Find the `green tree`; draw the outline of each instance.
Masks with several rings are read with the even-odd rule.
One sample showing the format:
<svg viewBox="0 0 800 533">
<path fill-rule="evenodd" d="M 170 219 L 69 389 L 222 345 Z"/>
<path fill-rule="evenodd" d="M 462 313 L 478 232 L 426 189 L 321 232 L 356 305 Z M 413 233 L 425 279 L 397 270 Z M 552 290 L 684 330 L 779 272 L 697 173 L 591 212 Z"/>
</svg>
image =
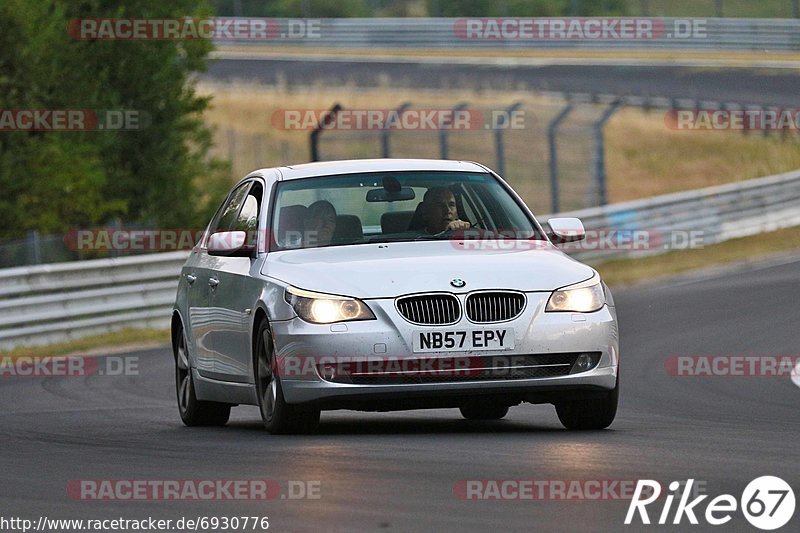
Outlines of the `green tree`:
<svg viewBox="0 0 800 533">
<path fill-rule="evenodd" d="M 147 115 L 147 126 L 140 130 L 61 132 L 0 132 L 0 223 L 0 236 L 13 237 L 33 228 L 45 232 L 66 231 L 69 227 L 100 224 L 117 217 L 126 222 L 171 227 L 202 224 L 228 181 L 224 163 L 207 158 L 212 138 L 201 117 L 209 99 L 197 96 L 190 76 L 205 69 L 207 55 L 213 45 L 206 40 L 146 41 L 75 40 L 67 32 L 68 21 L 79 18 L 172 18 L 209 15 L 208 9 L 194 1 L 130 0 L 121 5 L 117 0 L 85 0 L 79 3 L 64 0 L 5 0 L 0 5 L 0 19 L 5 22 L 0 38 L 0 109 L 52 109 L 135 110 Z M 198 187 L 198 183 L 211 184 L 211 189 Z"/>
</svg>

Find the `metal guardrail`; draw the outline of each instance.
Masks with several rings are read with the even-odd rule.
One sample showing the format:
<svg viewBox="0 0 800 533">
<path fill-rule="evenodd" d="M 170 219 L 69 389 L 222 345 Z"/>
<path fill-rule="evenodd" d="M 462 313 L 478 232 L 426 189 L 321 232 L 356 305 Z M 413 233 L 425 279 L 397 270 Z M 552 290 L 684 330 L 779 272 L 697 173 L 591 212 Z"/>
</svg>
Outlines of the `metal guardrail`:
<svg viewBox="0 0 800 533">
<path fill-rule="evenodd" d="M 179 274 L 188 252 L 180 251 L 119 258 L 33 266 L 0 270 L 0 349 L 9 349 L 19 345 L 47 344 L 126 327 L 168 327 Z M 704 245 L 782 228 L 800 225 L 800 171 L 736 183 L 558 214 L 581 217 L 590 235 L 589 243 L 597 237 L 592 232 L 643 231 L 651 238 L 646 247 L 632 249 L 628 246 L 581 249 L 568 253 L 582 260 L 596 261 L 613 258 L 662 253 L 671 249 L 663 237 L 686 232 L 699 232 Z M 544 223 L 550 215 L 538 216 Z"/>
<path fill-rule="evenodd" d="M 10 349 L 18 345 L 43 345 L 88 335 L 105 333 L 116 329 L 145 327 L 164 328 L 169 326 L 180 270 L 188 255 L 185 251 L 14 268 L 0 270 L 0 349 Z"/>
<path fill-rule="evenodd" d="M 696 190 L 675 193 L 559 214 L 558 216 L 572 216 L 580 218 L 587 230 L 588 239 L 569 254 L 581 260 L 594 261 L 656 254 L 689 247 L 693 233 L 696 245 L 706 246 L 733 239 L 800 225 L 800 170 L 788 173 Z M 629 242 L 635 230 L 642 238 L 639 245 Z M 543 221 L 552 215 L 539 216 Z"/>
<path fill-rule="evenodd" d="M 619 48 L 729 50 L 790 51 L 800 50 L 800 19 L 694 18 L 703 22 L 703 33 L 683 38 L 675 37 L 691 18 L 673 18 L 637 17 L 651 19 L 655 22 L 652 38 L 630 39 L 609 38 L 595 39 L 566 37 L 527 39 L 468 38 L 464 31 L 464 21 L 481 19 L 449 18 L 353 18 L 319 19 L 319 27 L 308 35 L 302 33 L 296 38 L 283 38 L 291 19 L 276 19 L 283 35 L 260 41 L 279 46 L 362 48 L 434 48 L 483 48 L 506 49 L 545 48 L 608 49 Z M 227 40 L 216 44 L 254 44 L 259 41 L 235 41 Z"/>
</svg>

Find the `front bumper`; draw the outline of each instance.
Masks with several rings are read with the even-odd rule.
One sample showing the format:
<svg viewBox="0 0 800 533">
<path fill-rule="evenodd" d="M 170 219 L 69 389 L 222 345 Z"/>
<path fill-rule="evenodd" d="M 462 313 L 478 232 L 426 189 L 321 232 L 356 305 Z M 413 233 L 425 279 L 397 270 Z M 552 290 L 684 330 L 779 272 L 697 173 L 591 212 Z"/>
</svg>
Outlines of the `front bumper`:
<svg viewBox="0 0 800 533">
<path fill-rule="evenodd" d="M 367 410 L 389 410 L 411 408 L 457 406 L 467 399 L 486 396 L 510 404 L 526 401 L 537 403 L 553 402 L 562 398 L 601 393 L 616 387 L 618 360 L 618 330 L 614 307 L 605 306 L 594 313 L 544 313 L 549 293 L 526 293 L 527 303 L 522 314 L 514 320 L 498 324 L 473 324 L 463 319 L 452 326 L 419 326 L 411 324 L 398 314 L 392 299 L 366 301 L 376 316 L 375 320 L 326 325 L 309 324 L 298 318 L 272 323 L 276 360 L 286 402 L 294 404 L 311 403 L 325 409 L 352 408 Z M 587 352 L 598 354 L 598 361 L 590 370 L 564 375 L 531 378 L 509 377 L 471 379 L 469 374 L 457 374 L 450 380 L 447 373 L 432 382 L 403 378 L 394 383 L 387 379 L 374 383 L 344 383 L 332 376 L 323 376 L 325 367 L 319 362 L 342 361 L 355 362 L 405 360 L 422 357 L 441 361 L 444 366 L 455 357 L 473 361 L 491 356 L 508 359 L 524 355 L 528 361 L 560 354 L 575 354 Z M 413 353 L 412 332 L 420 330 L 478 329 L 500 327 L 513 330 L 515 341 L 513 350 L 453 352 Z"/>
</svg>

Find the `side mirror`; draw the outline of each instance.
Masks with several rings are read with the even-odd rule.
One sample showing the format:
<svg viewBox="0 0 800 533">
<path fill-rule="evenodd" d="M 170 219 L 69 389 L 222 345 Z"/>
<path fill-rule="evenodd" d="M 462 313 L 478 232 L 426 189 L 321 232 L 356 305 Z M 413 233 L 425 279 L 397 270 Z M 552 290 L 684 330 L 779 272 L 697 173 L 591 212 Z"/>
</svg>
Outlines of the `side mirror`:
<svg viewBox="0 0 800 533">
<path fill-rule="evenodd" d="M 552 218 L 548 220 L 548 224 L 551 230 L 550 235 L 552 241 L 557 244 L 580 241 L 586 237 L 585 229 L 580 219 L 569 217 L 562 217 L 560 218 Z"/>
<path fill-rule="evenodd" d="M 249 257 L 255 249 L 253 245 L 247 243 L 247 232 L 243 231 L 225 231 L 213 233 L 209 236 L 207 246 L 208 254 L 216 256 L 243 257 Z"/>
</svg>

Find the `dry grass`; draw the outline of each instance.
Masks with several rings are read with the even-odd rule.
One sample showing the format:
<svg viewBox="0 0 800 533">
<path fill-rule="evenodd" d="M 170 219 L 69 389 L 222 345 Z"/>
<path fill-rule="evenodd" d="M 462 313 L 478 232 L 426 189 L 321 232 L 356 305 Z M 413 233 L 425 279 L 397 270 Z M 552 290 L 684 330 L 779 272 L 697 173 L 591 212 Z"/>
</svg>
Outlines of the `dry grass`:
<svg viewBox="0 0 800 533">
<path fill-rule="evenodd" d="M 215 127 L 216 155 L 233 160 L 233 180 L 256 168 L 309 161 L 308 131 L 284 130 L 273 126 L 273 113 L 287 109 L 328 109 L 335 101 L 351 109 L 392 109 L 407 101 L 413 102 L 415 108 L 451 108 L 455 103 L 465 101 L 471 108 L 484 110 L 485 115 L 519 100 L 525 113 L 524 129 L 506 131 L 506 177 L 536 212 L 550 212 L 547 124 L 564 103 L 522 91 L 417 90 L 386 87 L 367 89 L 318 86 L 299 88 L 238 83 L 230 85 L 200 85 L 200 91 L 214 96 L 213 106 L 207 113 L 207 121 Z M 671 130 L 663 123 L 664 111 L 645 112 L 634 108 L 626 108 L 617 113 L 606 126 L 606 147 L 609 200 L 616 202 L 743 180 L 800 168 L 800 151 L 796 134 L 787 138 L 730 132 L 692 132 Z M 563 211 L 585 207 L 589 196 L 593 145 L 589 127 L 602 108 L 585 104 L 578 107 L 564 124 L 559 135 L 559 158 Z M 323 133 L 321 145 L 323 158 L 351 158 L 380 157 L 380 137 L 376 132 L 334 131 Z M 496 169 L 494 137 L 490 130 L 451 133 L 449 158 L 476 160 Z M 397 157 L 439 157 L 439 137 L 434 130 L 392 133 L 392 156 Z"/>
<path fill-rule="evenodd" d="M 800 148 L 795 134 L 785 139 L 775 134 L 765 137 L 758 133 L 744 134 L 740 132 L 710 131 L 678 131 L 667 128 L 663 122 L 664 111 L 654 111 L 648 114 L 636 109 L 624 109 L 611 119 L 607 128 L 607 164 L 609 180 L 609 201 L 615 202 L 739 181 L 800 168 Z"/>
<path fill-rule="evenodd" d="M 754 236 L 734 239 L 700 249 L 675 251 L 665 254 L 639 258 L 608 261 L 594 265 L 610 286 L 632 284 L 675 275 L 698 269 L 719 265 L 756 260 L 780 252 L 800 252 L 800 232 L 794 227 Z"/>
</svg>

